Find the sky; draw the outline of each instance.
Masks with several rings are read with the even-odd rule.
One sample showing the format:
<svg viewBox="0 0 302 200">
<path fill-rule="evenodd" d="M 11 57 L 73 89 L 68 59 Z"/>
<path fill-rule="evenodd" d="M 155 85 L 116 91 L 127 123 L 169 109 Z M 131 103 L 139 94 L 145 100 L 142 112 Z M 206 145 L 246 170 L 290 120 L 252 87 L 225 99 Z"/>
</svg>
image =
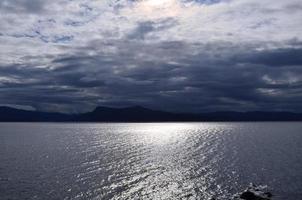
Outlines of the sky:
<svg viewBox="0 0 302 200">
<path fill-rule="evenodd" d="M 160 0 L 0 0 L 0 105 L 5 105 L 34 110 L 72 113 L 87 112 L 98 106 L 120 107 L 138 105 L 154 109 L 178 112 L 245 111 L 287 111 L 302 112 L 302 0 Z"/>
</svg>

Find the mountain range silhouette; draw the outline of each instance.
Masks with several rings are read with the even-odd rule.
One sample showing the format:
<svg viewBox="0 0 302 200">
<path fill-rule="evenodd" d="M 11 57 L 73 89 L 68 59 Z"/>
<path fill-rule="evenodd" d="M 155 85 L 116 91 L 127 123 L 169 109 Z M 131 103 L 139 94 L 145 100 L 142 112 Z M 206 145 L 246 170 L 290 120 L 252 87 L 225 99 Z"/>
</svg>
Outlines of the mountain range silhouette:
<svg viewBox="0 0 302 200">
<path fill-rule="evenodd" d="M 67 114 L 47 112 L 33 111 L 24 110 L 8 107 L 0 107 L 0 121 L 3 122 L 182 122 L 182 121 L 186 122 L 193 121 L 191 122 L 214 121 L 302 121 L 302 113 L 284 112 L 264 112 L 260 111 L 248 112 L 234 112 L 230 111 L 226 112 L 212 112 L 196 114 L 190 113 L 177 113 L 155 110 L 154 110 L 139 106 L 133 106 L 131 107 L 118 108 L 104 107 L 98 107 L 94 110 L 90 112 L 79 114 Z"/>
</svg>

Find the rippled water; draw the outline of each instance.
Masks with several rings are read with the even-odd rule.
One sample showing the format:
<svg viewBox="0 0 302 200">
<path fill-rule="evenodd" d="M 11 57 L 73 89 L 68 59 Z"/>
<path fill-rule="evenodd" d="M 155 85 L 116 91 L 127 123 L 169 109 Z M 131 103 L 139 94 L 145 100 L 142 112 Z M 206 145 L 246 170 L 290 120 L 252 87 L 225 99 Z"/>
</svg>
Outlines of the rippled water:
<svg viewBox="0 0 302 200">
<path fill-rule="evenodd" d="M 131 123 L 68 124 L 62 123 L 23 123 L 1 123 L 0 128 L 0 199 L 207 199 L 213 196 L 222 199 L 226 199 L 247 186 L 250 182 L 266 184 L 270 187 L 277 200 L 294 200 L 301 199 L 302 191 L 302 123 L 143 123 L 139 124 Z"/>
</svg>

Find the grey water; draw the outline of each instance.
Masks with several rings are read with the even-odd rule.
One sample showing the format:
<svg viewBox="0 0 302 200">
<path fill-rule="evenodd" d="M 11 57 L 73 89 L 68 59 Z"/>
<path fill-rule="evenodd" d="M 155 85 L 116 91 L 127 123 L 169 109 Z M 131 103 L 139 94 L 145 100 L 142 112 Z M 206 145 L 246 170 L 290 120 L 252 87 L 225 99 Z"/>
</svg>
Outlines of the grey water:
<svg viewBox="0 0 302 200">
<path fill-rule="evenodd" d="M 259 123 L 85 123 L 81 124 L 63 123 L 0 123 L 0 199 L 139 199 L 207 199 L 213 197 L 220 199 L 229 199 L 233 194 L 246 188 L 250 182 L 257 184 L 268 185 L 276 200 L 294 200 L 301 199 L 302 193 L 302 123 L 296 122 L 263 122 Z"/>
</svg>

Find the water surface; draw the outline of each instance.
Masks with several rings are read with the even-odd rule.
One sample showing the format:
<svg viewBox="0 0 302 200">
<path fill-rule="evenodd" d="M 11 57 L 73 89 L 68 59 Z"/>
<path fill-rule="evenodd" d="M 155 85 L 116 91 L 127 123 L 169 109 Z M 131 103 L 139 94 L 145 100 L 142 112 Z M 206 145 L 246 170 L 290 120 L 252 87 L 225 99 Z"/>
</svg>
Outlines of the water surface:
<svg viewBox="0 0 302 200">
<path fill-rule="evenodd" d="M 0 199 L 207 199 L 213 196 L 222 199 L 227 199 L 235 193 L 245 188 L 250 182 L 268 185 L 274 194 L 276 200 L 296 200 L 302 197 L 302 123 L 266 123 L 119 123 L 93 123 L 89 124 L 47 123 L 0 123 Z"/>
</svg>

